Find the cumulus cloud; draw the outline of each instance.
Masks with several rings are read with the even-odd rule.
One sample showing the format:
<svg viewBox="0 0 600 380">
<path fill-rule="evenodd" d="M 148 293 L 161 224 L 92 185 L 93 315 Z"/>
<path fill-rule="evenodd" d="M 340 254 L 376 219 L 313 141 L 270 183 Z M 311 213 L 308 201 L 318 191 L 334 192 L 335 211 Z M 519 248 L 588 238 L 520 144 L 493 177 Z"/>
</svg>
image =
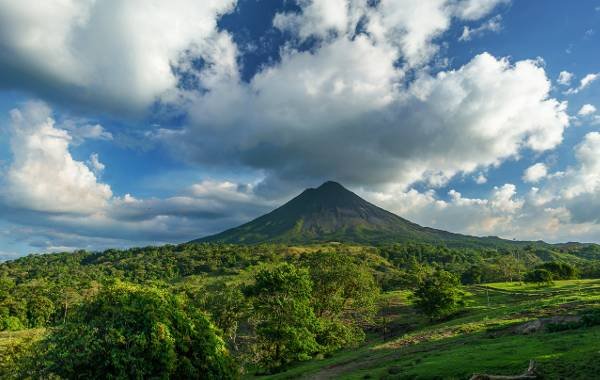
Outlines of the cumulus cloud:
<svg viewBox="0 0 600 380">
<path fill-rule="evenodd" d="M 487 15 L 499 5 L 502 4 L 506 4 L 510 3 L 510 0 L 465 0 L 452 3 L 455 13 L 461 18 L 467 20 L 476 20 L 481 18 Z"/>
<path fill-rule="evenodd" d="M 233 9 L 235 0 L 211 0 L 201 1 L 177 0 L 168 2 L 136 0 L 132 1 L 52 0 L 41 2 L 26 0 L 16 2 L 0 1 L 0 44 L 4 52 L 0 57 L 0 85 L 27 88 L 45 96 L 104 107 L 111 110 L 142 111 L 160 96 L 176 87 L 178 80 L 173 66 L 183 71 L 191 58 L 203 57 L 209 63 L 213 71 L 231 64 L 227 51 L 232 44 L 227 35 L 217 30 L 217 18 Z"/>
<path fill-rule="evenodd" d="M 581 116 L 588 116 L 593 114 L 597 111 L 596 107 L 590 104 L 584 104 L 580 109 L 578 112 L 578 115 Z"/>
<path fill-rule="evenodd" d="M 475 183 L 481 185 L 487 183 L 488 179 L 487 178 L 483 173 L 479 173 L 474 179 Z"/>
<path fill-rule="evenodd" d="M 280 13 L 276 14 L 273 20 L 273 25 L 280 30 L 289 31 L 297 35 L 300 39 L 305 40 L 311 36 L 316 35 L 321 37 L 325 37 L 330 33 L 334 33 L 344 31 L 348 28 L 351 21 L 351 7 L 359 6 L 364 9 L 366 4 L 360 4 L 360 2 L 349 2 L 346 0 L 331 0 L 327 1 L 319 0 L 300 0 L 299 4 L 302 10 L 301 14 L 293 13 Z"/>
<path fill-rule="evenodd" d="M 303 42 L 312 36 L 322 39 L 329 39 L 341 36 L 352 37 L 363 28 L 377 44 L 389 45 L 398 49 L 398 56 L 404 60 L 409 68 L 427 63 L 439 49 L 433 40 L 449 28 L 452 19 L 477 20 L 485 16 L 500 4 L 508 2 L 503 0 L 468 0 L 464 1 L 448 0 L 433 0 L 429 1 L 411 0 L 392 1 L 386 0 L 374 4 L 365 0 L 303 0 L 299 2 L 301 12 L 278 13 L 273 22 L 275 27 L 292 33 Z M 488 28 L 497 28 L 498 19 L 494 18 Z"/>
<path fill-rule="evenodd" d="M 600 200 L 596 194 L 599 188 L 597 170 L 597 155 L 600 151 L 600 137 L 593 134 L 586 137 L 576 149 L 577 164 L 565 171 L 549 175 L 543 187 L 532 187 L 526 195 L 519 196 L 515 185 L 509 184 L 493 188 L 487 196 L 475 198 L 468 197 L 455 190 L 448 191 L 448 199 L 444 199 L 431 190 L 420 192 L 414 189 L 404 190 L 397 188 L 388 188 L 381 192 L 363 191 L 361 195 L 379 205 L 420 224 L 456 232 L 481 236 L 493 235 L 509 239 L 528 240 L 544 240 L 550 242 L 579 241 L 588 242 L 598 241 L 597 237 L 600 232 Z"/>
<path fill-rule="evenodd" d="M 96 176 L 84 163 L 74 160 L 69 151 L 71 137 L 67 131 L 55 127 L 55 122 L 52 118 L 50 109 L 43 103 L 29 103 L 21 110 L 16 109 L 11 112 L 11 147 L 14 159 L 6 175 L 4 196 L 9 199 L 12 205 L 38 211 L 51 212 L 91 212 L 105 207 L 112 194 L 110 186 L 98 182 Z"/>
<path fill-rule="evenodd" d="M 30 102 L 20 108 L 11 111 L 11 121 L 8 127 L 11 139 L 12 160 L 0 185 L 0 218 L 11 223 L 9 238 L 16 242 L 27 242 L 30 246 L 47 250 L 57 250 L 73 248 L 120 246 L 190 240 L 245 221 L 272 208 L 274 200 L 265 200 L 254 193 L 254 184 L 241 184 L 228 181 L 206 180 L 191 185 L 174 196 L 163 198 L 136 198 L 128 194 L 122 197 L 113 195 L 110 186 L 100 182 L 98 177 L 106 168 L 95 152 L 86 163 L 74 159 L 70 152 L 72 138 L 66 129 L 61 129 L 55 122 L 50 108 L 42 102 Z"/>
<path fill-rule="evenodd" d="M 600 74 L 598 73 L 590 73 L 580 80 L 579 86 L 574 88 L 571 88 L 564 92 L 567 95 L 576 94 L 580 92 L 588 87 L 595 81 L 599 78 L 600 78 Z"/>
<path fill-rule="evenodd" d="M 557 82 L 561 85 L 565 86 L 569 86 L 570 85 L 573 78 L 574 78 L 574 74 L 570 72 L 566 71 L 562 71 L 559 73 L 559 77 L 557 78 Z"/>
<path fill-rule="evenodd" d="M 87 163 L 92 170 L 97 176 L 101 174 L 104 170 L 105 169 L 105 165 L 104 164 L 100 162 L 99 157 L 97 153 L 92 153 Z"/>
<path fill-rule="evenodd" d="M 111 132 L 89 120 L 54 121 L 48 108 L 39 104 L 13 112 L 12 141 L 14 158 L 2 185 L 3 217 L 15 225 L 10 235 L 44 248 L 104 246 L 184 241 L 246 221 L 276 206 L 266 199 L 266 188 L 282 196 L 332 177 L 352 187 L 360 187 L 368 199 L 422 224 L 470 234 L 525 238 L 586 237 L 597 231 L 600 149 L 597 134 L 588 134 L 575 151 L 576 163 L 558 174 L 538 165 L 523 176 L 530 182 L 542 181 L 523 196 L 511 183 L 491 188 L 486 196 L 471 197 L 455 190 L 438 197 L 435 189 L 462 174 L 483 186 L 491 169 L 528 151 L 538 153 L 557 148 L 569 123 L 566 103 L 550 97 L 551 83 L 540 60 L 513 61 L 482 52 L 460 67 L 436 66 L 441 44 L 439 39 L 455 21 L 477 23 L 490 15 L 503 0 L 299 1 L 300 11 L 276 14 L 272 25 L 291 37 L 274 61 L 260 68 L 247 83 L 240 80 L 237 48 L 230 35 L 217 29 L 216 19 L 233 8 L 234 1 L 174 2 L 159 6 L 117 0 L 110 2 L 49 2 L 32 8 L 28 2 L 0 3 L 0 42 L 7 52 L 0 59 L 0 83 L 49 94 L 87 103 L 113 108 L 144 109 L 157 100 L 187 116 L 182 128 L 163 127 L 143 135 L 164 144 L 189 162 L 213 168 L 245 168 L 258 180 L 248 185 L 220 179 L 199 181 L 165 198 L 141 198 L 134 195 L 116 195 L 98 176 L 107 169 L 96 154 L 85 163 L 75 160 L 68 149 L 89 139 L 113 140 Z M 567 93 L 576 93 L 588 87 L 598 75 L 589 74 Z M 556 81 L 568 87 L 574 76 L 563 70 Z M 490 31 L 496 16 L 480 25 Z M 479 34 L 477 28 L 467 30 L 469 39 Z"/>
<path fill-rule="evenodd" d="M 414 189 L 406 191 L 395 189 L 380 193 L 365 192 L 363 195 L 380 205 L 420 224 L 456 232 L 481 236 L 498 235 L 508 238 L 515 237 L 518 231 L 514 223 L 522 217 L 526 206 L 525 199 L 518 197 L 516 188 L 512 183 L 493 188 L 486 198 L 470 198 L 453 189 L 448 192 L 448 200 L 443 200 L 433 191 L 420 192 Z"/>
<path fill-rule="evenodd" d="M 502 29 L 502 15 L 497 15 L 487 21 L 479 26 L 475 28 L 471 28 L 467 26 L 463 26 L 463 31 L 460 37 L 459 36 L 459 41 L 470 41 L 473 37 L 478 37 L 488 32 L 499 33 Z"/>
<path fill-rule="evenodd" d="M 190 123 L 186 128 L 161 135 L 163 142 L 191 161 L 214 165 L 240 165 L 265 172 L 269 178 L 297 181 L 303 178 L 325 179 L 335 173 L 338 180 L 351 184 L 412 183 L 423 180 L 440 186 L 459 173 L 469 173 L 496 165 L 526 149 L 539 152 L 554 148 L 562 141 L 563 130 L 570 123 L 565 104 L 549 97 L 550 83 L 538 61 L 527 60 L 514 63 L 483 53 L 459 69 L 440 72 L 434 75 L 423 72 L 404 88 L 402 70 L 394 66 L 394 50 L 375 44 L 365 35 L 352 39 L 338 38 L 313 52 L 290 51 L 283 56 L 281 63 L 258 73 L 247 86 L 239 83 L 223 85 L 196 97 L 190 106 Z"/>
<path fill-rule="evenodd" d="M 111 141 L 113 137 L 112 133 L 104 129 L 103 125 L 90 123 L 85 120 L 72 119 L 68 119 L 59 123 L 59 127 L 67 131 L 72 138 L 72 142 L 75 144 L 80 144 L 85 140 L 89 139 Z"/>
<path fill-rule="evenodd" d="M 548 172 L 546 165 L 542 163 L 536 163 L 525 170 L 523 176 L 523 180 L 526 182 L 535 183 L 539 181 L 547 176 Z"/>
<path fill-rule="evenodd" d="M 584 139 L 575 149 L 575 156 L 578 162 L 578 166 L 570 169 L 562 180 L 564 184 L 562 190 L 565 197 L 570 199 L 578 196 L 582 194 L 590 194 L 594 193 L 600 189 L 600 133 L 596 132 L 591 132 L 586 135 Z"/>
</svg>

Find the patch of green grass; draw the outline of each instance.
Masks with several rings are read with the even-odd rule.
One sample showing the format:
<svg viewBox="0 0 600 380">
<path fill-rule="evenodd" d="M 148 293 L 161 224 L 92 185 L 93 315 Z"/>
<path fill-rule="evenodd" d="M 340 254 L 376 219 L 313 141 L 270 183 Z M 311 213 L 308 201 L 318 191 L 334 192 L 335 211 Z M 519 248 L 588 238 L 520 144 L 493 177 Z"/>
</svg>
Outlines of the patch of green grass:
<svg viewBox="0 0 600 380">
<path fill-rule="evenodd" d="M 515 283 L 500 283 L 468 287 L 466 291 L 466 308 L 448 320 L 431 324 L 412 309 L 409 294 L 405 292 L 391 292 L 384 295 L 385 302 L 393 307 L 394 323 L 413 327 L 390 341 L 383 342 L 377 334 L 370 334 L 370 341 L 358 348 L 341 351 L 328 358 L 296 364 L 284 372 L 267 377 L 273 379 L 312 378 L 321 379 L 361 379 L 365 378 L 384 379 L 465 379 L 476 373 L 486 373 L 503 375 L 520 374 L 527 368 L 530 358 L 538 362 L 538 369 L 545 379 L 590 379 L 600 373 L 600 327 L 584 328 L 553 333 L 541 332 L 530 335 L 519 335 L 514 332 L 515 326 L 534 319 L 555 315 L 579 314 L 584 310 L 600 305 L 600 280 L 571 280 L 558 282 L 548 288 L 540 288 L 534 285 Z"/>
</svg>

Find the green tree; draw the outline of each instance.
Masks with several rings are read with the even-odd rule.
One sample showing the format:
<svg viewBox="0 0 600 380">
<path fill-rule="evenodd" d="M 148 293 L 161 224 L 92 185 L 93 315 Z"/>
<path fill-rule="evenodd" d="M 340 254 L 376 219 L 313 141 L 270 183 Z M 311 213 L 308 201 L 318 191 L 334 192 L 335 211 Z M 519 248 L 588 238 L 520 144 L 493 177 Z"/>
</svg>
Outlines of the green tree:
<svg viewBox="0 0 600 380">
<path fill-rule="evenodd" d="M 238 350 L 237 337 L 239 323 L 246 314 L 248 310 L 247 301 L 240 286 L 236 284 L 226 283 L 223 282 L 218 284 L 210 293 L 206 302 L 206 307 L 210 314 L 212 319 L 219 328 L 224 332 L 230 343 L 236 351 Z"/>
<path fill-rule="evenodd" d="M 481 283 L 484 275 L 483 268 L 479 265 L 473 265 L 468 269 L 462 273 L 461 278 L 461 282 L 464 284 L 477 284 Z"/>
<path fill-rule="evenodd" d="M 558 262 L 547 262 L 537 266 L 536 269 L 544 269 L 552 273 L 553 279 L 560 280 L 566 280 L 576 278 L 577 274 L 577 270 L 572 266 L 566 263 Z"/>
<path fill-rule="evenodd" d="M 308 256 L 307 261 L 313 285 L 311 301 L 315 314 L 319 319 L 321 328 L 317 338 L 322 347 L 329 351 L 351 344 L 355 344 L 365 339 L 363 327 L 371 322 L 377 310 L 377 303 L 379 291 L 370 269 L 363 263 L 355 263 L 344 252 L 317 252 Z"/>
<path fill-rule="evenodd" d="M 49 322 L 52 316 L 55 311 L 54 303 L 48 298 L 44 296 L 38 295 L 33 295 L 29 300 L 27 304 L 27 315 L 30 327 L 41 327 L 46 326 Z"/>
<path fill-rule="evenodd" d="M 498 267 L 502 274 L 503 280 L 511 282 L 515 280 L 520 280 L 520 274 L 524 268 L 523 262 L 511 254 L 509 255 L 505 255 L 497 259 L 496 263 Z"/>
<path fill-rule="evenodd" d="M 56 375 L 65 378 L 139 378 L 225 379 L 237 377 L 237 372 L 221 338 L 217 336 L 215 329 L 205 316 L 197 311 L 189 310 L 183 300 L 157 288 L 120 283 L 104 288 L 91 300 L 82 304 L 68 318 L 66 323 L 52 330 L 48 337 L 41 342 L 39 349 L 44 357 L 34 360 L 42 366 L 36 369 L 41 377 Z"/>
<path fill-rule="evenodd" d="M 539 285 L 545 284 L 546 285 L 551 285 L 553 282 L 553 277 L 552 272 L 546 269 L 534 269 L 534 270 L 527 272 L 524 278 L 524 281 L 530 283 L 535 283 Z"/>
<path fill-rule="evenodd" d="M 319 348 L 315 338 L 315 332 L 317 328 L 317 321 L 310 303 L 310 299 L 312 292 L 312 283 L 308 271 L 286 263 L 271 269 L 262 269 L 255 275 L 255 283 L 247 288 L 247 294 L 251 297 L 253 310 L 252 316 L 256 327 L 257 340 L 256 349 L 259 361 L 271 369 L 277 369 L 292 361 L 309 359 Z"/>
<path fill-rule="evenodd" d="M 424 278 L 416 287 L 414 294 L 414 303 L 416 308 L 432 320 L 447 316 L 457 310 L 462 302 L 462 293 L 459 286 L 460 283 L 457 276 L 449 272 L 442 270 L 437 270 L 430 275 Z"/>
</svg>

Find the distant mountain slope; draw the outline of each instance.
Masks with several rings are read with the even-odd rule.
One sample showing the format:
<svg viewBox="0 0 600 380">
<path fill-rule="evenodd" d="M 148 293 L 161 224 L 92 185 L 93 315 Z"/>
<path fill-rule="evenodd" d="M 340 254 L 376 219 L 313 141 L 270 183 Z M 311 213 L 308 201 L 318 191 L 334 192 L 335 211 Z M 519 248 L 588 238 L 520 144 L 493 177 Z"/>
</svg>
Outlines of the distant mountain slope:
<svg viewBox="0 0 600 380">
<path fill-rule="evenodd" d="M 335 182 L 326 182 L 316 189 L 310 188 L 282 206 L 250 222 L 214 235 L 195 240 L 195 242 L 214 242 L 250 244 L 269 242 L 292 244 L 300 244 L 335 241 L 342 242 L 369 243 L 373 244 L 380 243 L 413 241 L 445 244 L 449 246 L 478 246 L 519 245 L 526 244 L 526 242 L 515 242 L 494 237 L 481 238 L 457 234 L 420 226 L 372 204 Z"/>
</svg>

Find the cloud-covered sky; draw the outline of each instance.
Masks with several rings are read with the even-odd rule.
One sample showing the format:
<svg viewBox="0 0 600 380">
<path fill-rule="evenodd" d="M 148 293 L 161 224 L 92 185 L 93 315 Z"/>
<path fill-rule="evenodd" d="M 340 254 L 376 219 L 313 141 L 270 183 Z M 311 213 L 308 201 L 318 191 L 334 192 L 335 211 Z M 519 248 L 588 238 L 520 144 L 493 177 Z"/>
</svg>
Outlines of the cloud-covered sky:
<svg viewBox="0 0 600 380">
<path fill-rule="evenodd" d="M 250 220 L 297 194 L 326 180 L 337 180 L 373 202 L 420 224 L 463 233 L 555 242 L 572 240 L 600 242 L 600 39 L 600 2 L 593 0 L 570 2 L 555 0 L 296 0 L 274 1 L 248 0 L 161 0 L 33 1 L 0 1 L 0 260 L 34 252 L 117 247 L 187 241 Z"/>
</svg>

